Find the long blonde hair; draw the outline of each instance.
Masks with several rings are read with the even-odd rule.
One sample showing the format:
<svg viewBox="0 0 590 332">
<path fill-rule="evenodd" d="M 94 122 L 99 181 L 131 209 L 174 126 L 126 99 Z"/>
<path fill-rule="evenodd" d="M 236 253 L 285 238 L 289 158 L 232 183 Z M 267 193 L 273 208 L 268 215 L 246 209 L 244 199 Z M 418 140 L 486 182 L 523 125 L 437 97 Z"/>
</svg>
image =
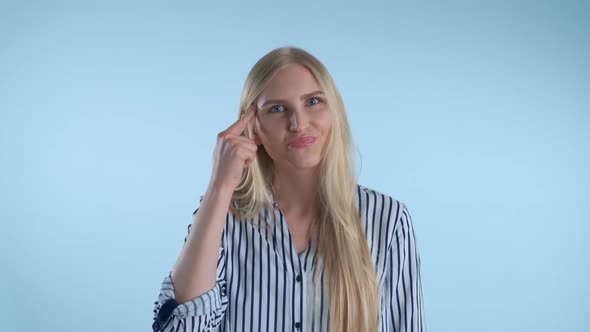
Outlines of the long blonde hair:
<svg viewBox="0 0 590 332">
<path fill-rule="evenodd" d="M 281 47 L 271 51 L 262 57 L 253 67 L 247 76 L 241 96 L 238 119 L 250 108 L 275 74 L 280 70 L 291 64 L 298 64 L 307 67 L 315 77 L 324 93 L 333 121 L 332 127 L 320 166 L 320 180 L 318 186 L 320 202 L 320 212 L 319 219 L 312 234 L 319 234 L 321 239 L 317 244 L 318 256 L 324 265 L 328 284 L 330 304 L 329 314 L 331 330 L 340 332 L 377 331 L 378 311 L 377 307 L 378 295 L 376 273 L 364 231 L 354 199 L 357 181 L 357 177 L 352 152 L 353 142 L 350 128 L 342 98 L 331 76 L 323 64 L 311 54 L 298 47 Z M 235 206 L 230 206 L 230 211 L 237 216 L 246 219 L 253 218 L 266 208 L 272 209 L 273 162 L 263 147 L 259 146 L 257 156 L 251 165 L 244 169 L 240 185 L 236 189 L 233 195 Z M 250 124 L 243 133 L 253 140 L 253 128 Z M 319 280 L 320 269 L 316 269 L 314 280 Z"/>
</svg>

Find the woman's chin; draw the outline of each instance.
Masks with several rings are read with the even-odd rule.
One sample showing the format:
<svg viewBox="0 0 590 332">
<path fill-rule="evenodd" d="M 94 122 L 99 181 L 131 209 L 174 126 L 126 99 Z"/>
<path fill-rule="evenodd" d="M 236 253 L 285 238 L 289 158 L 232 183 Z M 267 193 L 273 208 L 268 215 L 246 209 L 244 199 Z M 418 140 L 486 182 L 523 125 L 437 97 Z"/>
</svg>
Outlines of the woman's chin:
<svg viewBox="0 0 590 332">
<path fill-rule="evenodd" d="M 291 158 L 290 160 L 290 164 L 294 167 L 298 169 L 308 169 L 315 168 L 319 165 L 321 160 L 319 155 L 315 155 L 313 156 L 298 156 L 295 158 Z"/>
</svg>

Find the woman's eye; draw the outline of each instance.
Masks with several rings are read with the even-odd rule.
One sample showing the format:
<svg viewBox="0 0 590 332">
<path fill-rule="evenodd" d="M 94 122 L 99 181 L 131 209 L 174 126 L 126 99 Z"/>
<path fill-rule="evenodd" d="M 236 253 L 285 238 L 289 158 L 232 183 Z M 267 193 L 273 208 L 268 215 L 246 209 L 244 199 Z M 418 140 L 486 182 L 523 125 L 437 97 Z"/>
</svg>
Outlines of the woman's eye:
<svg viewBox="0 0 590 332">
<path fill-rule="evenodd" d="M 316 101 L 315 103 L 311 103 L 312 105 L 316 104 L 320 102 L 320 99 L 316 97 L 311 97 L 313 98 L 308 99 L 308 101 L 316 100 Z"/>
<path fill-rule="evenodd" d="M 274 113 L 278 113 L 277 108 L 283 108 L 284 110 L 284 106 L 282 105 L 276 105 L 270 108 L 270 112 Z"/>
<path fill-rule="evenodd" d="M 276 105 L 269 108 L 269 112 L 274 113 L 280 113 L 284 111 L 285 110 L 285 106 L 283 105 Z M 308 99 L 308 103 L 311 105 L 315 105 L 320 103 L 321 101 L 321 99 L 316 97 L 313 97 Z"/>
</svg>

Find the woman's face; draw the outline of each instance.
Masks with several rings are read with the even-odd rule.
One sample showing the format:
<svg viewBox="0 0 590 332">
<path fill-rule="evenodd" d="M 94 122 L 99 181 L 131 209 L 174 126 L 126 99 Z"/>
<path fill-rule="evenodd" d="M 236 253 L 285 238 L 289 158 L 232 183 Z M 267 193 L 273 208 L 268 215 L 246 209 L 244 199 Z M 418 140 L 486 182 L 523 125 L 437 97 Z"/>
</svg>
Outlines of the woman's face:
<svg viewBox="0 0 590 332">
<path fill-rule="evenodd" d="M 332 125 L 332 118 L 325 97 L 313 75 L 305 66 L 294 64 L 286 67 L 276 73 L 256 101 L 258 112 L 255 123 L 256 143 L 263 144 L 264 148 L 274 162 L 276 167 L 302 169 L 315 167 L 320 163 L 329 135 Z M 312 142 L 305 139 L 298 142 L 292 140 L 304 137 L 316 139 Z"/>
</svg>

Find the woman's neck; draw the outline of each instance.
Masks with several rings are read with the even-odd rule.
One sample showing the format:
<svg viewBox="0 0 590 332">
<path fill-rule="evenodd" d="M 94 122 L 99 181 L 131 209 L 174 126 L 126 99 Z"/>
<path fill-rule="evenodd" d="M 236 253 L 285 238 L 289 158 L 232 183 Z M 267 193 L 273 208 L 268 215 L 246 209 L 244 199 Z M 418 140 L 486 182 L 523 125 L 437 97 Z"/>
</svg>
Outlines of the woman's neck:
<svg viewBox="0 0 590 332">
<path fill-rule="evenodd" d="M 275 202 L 283 212 L 302 218 L 309 217 L 313 218 L 317 216 L 319 205 L 318 183 L 319 177 L 316 170 L 310 169 L 302 170 L 284 172 L 278 171 L 274 173 L 273 194 Z"/>
</svg>

